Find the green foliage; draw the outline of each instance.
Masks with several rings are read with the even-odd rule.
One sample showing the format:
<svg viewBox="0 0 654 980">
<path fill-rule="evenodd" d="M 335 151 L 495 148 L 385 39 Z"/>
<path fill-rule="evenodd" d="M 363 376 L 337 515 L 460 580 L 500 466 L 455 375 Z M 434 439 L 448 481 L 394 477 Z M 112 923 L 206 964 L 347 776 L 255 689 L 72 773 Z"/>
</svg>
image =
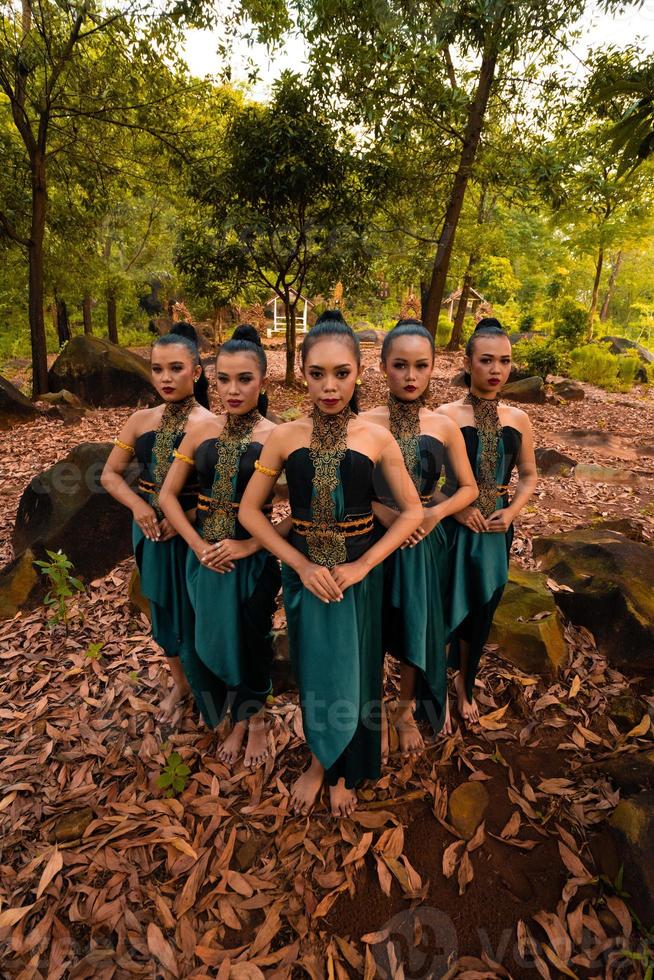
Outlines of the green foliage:
<svg viewBox="0 0 654 980">
<path fill-rule="evenodd" d="M 618 356 L 618 382 L 620 387 L 628 389 L 635 383 L 637 375 L 641 369 L 642 363 L 638 354 L 634 351 L 629 351 L 624 354 Z"/>
<path fill-rule="evenodd" d="M 545 380 L 548 374 L 566 374 L 569 359 L 565 347 L 561 342 L 546 338 L 535 337 L 530 340 L 523 340 L 514 346 L 513 351 L 514 360 L 527 368 L 532 375 L 541 377 Z"/>
<path fill-rule="evenodd" d="M 569 373 L 572 378 L 590 383 L 609 390 L 628 389 L 631 385 L 639 365 L 635 358 L 629 355 L 615 355 L 610 352 L 607 345 L 599 344 L 587 344 L 571 351 Z"/>
<path fill-rule="evenodd" d="M 183 761 L 181 757 L 177 752 L 173 752 L 167 757 L 165 765 L 157 780 L 158 787 L 165 790 L 164 796 L 171 797 L 183 791 L 186 787 L 189 775 L 191 770 Z"/>
<path fill-rule="evenodd" d="M 84 657 L 89 660 L 99 660 L 101 656 L 101 652 L 104 646 L 104 642 L 91 642 L 84 653 Z"/>
<path fill-rule="evenodd" d="M 584 338 L 588 331 L 588 311 L 580 304 L 568 299 L 561 303 L 556 315 L 554 329 L 554 337 L 562 341 L 570 348 L 578 345 Z"/>
<path fill-rule="evenodd" d="M 68 628 L 68 600 L 77 592 L 84 590 L 83 583 L 71 574 L 73 565 L 61 549 L 56 552 L 45 550 L 50 560 L 49 562 L 40 560 L 33 563 L 41 569 L 41 574 L 47 577 L 50 581 L 50 588 L 45 597 L 44 602 L 54 611 L 50 619 L 50 625 L 56 625 L 62 622 L 67 632 Z"/>
<path fill-rule="evenodd" d="M 481 260 L 478 266 L 477 280 L 479 291 L 492 303 L 504 304 L 514 297 L 521 283 L 515 275 L 510 260 L 504 256 L 488 255 Z"/>
<path fill-rule="evenodd" d="M 442 347 L 446 346 L 449 342 L 452 333 L 453 325 L 453 321 L 450 321 L 446 314 L 441 313 L 438 322 L 436 336 L 436 345 Z"/>
</svg>

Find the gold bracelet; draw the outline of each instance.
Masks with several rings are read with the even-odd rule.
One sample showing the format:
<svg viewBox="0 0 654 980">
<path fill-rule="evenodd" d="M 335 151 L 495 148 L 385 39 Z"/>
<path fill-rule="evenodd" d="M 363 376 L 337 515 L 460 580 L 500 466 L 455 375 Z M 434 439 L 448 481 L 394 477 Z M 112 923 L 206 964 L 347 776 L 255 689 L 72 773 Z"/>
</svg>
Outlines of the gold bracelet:
<svg viewBox="0 0 654 980">
<path fill-rule="evenodd" d="M 173 456 L 174 458 L 182 461 L 190 466 L 194 466 L 194 460 L 186 455 L 182 454 L 175 449 L 173 451 Z"/>
<path fill-rule="evenodd" d="M 255 469 L 265 475 L 271 478 L 277 478 L 280 474 L 282 470 L 276 470 L 272 468 L 262 465 L 257 459 L 254 464 Z"/>
<path fill-rule="evenodd" d="M 117 438 L 113 439 L 113 444 L 118 448 L 131 454 L 135 453 L 135 448 Z"/>
</svg>

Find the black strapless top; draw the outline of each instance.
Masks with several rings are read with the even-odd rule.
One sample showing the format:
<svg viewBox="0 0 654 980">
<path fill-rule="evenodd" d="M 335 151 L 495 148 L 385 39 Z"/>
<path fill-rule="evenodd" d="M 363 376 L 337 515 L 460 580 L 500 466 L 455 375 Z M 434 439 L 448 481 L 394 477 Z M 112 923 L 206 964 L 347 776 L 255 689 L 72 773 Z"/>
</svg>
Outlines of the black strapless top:
<svg viewBox="0 0 654 980">
<path fill-rule="evenodd" d="M 355 450 L 348 449 L 340 463 L 340 485 L 334 519 L 339 522 L 352 522 L 359 518 L 369 518 L 372 511 L 372 502 L 375 498 L 374 483 L 374 463 L 368 456 Z M 285 468 L 292 518 L 301 522 L 310 522 L 313 516 L 311 506 L 314 472 L 309 448 L 302 447 L 293 451 L 286 460 Z M 378 537 L 378 533 L 370 521 L 370 529 L 361 534 L 347 533 L 345 537 L 347 560 L 354 561 L 367 551 Z M 304 554 L 308 555 L 306 537 L 293 527 L 288 539 L 291 544 Z"/>
<path fill-rule="evenodd" d="M 154 474 L 155 462 L 153 458 L 153 452 L 157 430 L 149 430 L 136 437 L 134 448 L 135 456 L 140 468 L 139 480 L 137 489 L 141 496 L 150 502 L 153 495 L 162 488 L 154 482 Z M 180 502 L 185 510 L 190 510 L 196 507 L 197 502 L 198 476 L 195 468 L 191 468 L 185 485 L 179 496 Z M 175 439 L 173 448 L 177 449 L 186 433 L 180 432 Z M 171 454 L 169 465 L 174 461 Z"/>
<path fill-rule="evenodd" d="M 211 498 L 217 457 L 216 437 L 202 441 L 196 449 L 195 462 L 200 488 L 200 494 Z M 252 441 L 240 458 L 235 490 L 232 499 L 235 504 L 239 504 L 241 500 L 246 487 L 254 471 L 255 461 L 259 459 L 263 446 L 260 442 Z M 237 518 L 235 528 L 235 539 L 240 540 L 248 539 L 252 536 L 242 527 Z M 199 508 L 198 513 L 198 530 L 202 535 L 202 524 L 206 510 Z M 273 493 L 271 492 L 268 503 L 272 500 Z"/>
<path fill-rule="evenodd" d="M 446 453 L 443 443 L 437 437 L 427 434 L 420 434 L 419 439 L 420 467 L 420 478 L 418 491 L 424 503 L 432 496 L 439 481 Z M 374 480 L 376 496 L 379 502 L 396 509 L 397 505 L 391 493 L 380 467 L 375 467 Z"/>
<path fill-rule="evenodd" d="M 501 466 L 501 470 L 497 475 L 497 486 L 508 486 L 512 473 L 518 462 L 522 441 L 522 433 L 512 426 L 503 426 L 502 431 L 502 441 L 504 452 L 504 457 Z M 461 430 L 464 440 L 469 461 L 475 476 L 477 476 L 477 457 L 479 446 L 478 432 L 476 426 L 462 426 Z M 446 479 L 442 491 L 445 496 L 452 496 L 459 486 L 446 454 L 445 463 L 445 473 Z M 507 493 L 501 496 L 507 497 Z"/>
</svg>

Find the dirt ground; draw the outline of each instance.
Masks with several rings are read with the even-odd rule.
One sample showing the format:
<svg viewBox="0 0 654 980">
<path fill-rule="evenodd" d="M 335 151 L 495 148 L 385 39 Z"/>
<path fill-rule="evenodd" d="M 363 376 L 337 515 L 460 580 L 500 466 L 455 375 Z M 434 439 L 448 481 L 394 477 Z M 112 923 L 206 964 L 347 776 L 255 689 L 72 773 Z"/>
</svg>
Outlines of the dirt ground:
<svg viewBox="0 0 654 980">
<path fill-rule="evenodd" d="M 646 949 L 626 896 L 599 876 L 589 844 L 621 797 L 615 786 L 588 766 L 613 753 L 651 747 L 651 735 L 619 732 L 609 714 L 611 697 L 639 693 L 645 712 L 654 702 L 651 676 L 627 677 L 605 663 L 587 630 L 565 623 L 569 660 L 557 679 L 525 675 L 489 649 L 476 693 L 486 718 L 480 726 L 429 739 L 424 757 L 408 763 L 395 754 L 377 786 L 362 789 L 360 807 L 351 820 L 333 822 L 323 800 L 308 820 L 287 814 L 289 785 L 306 762 L 297 698 L 284 694 L 270 707 L 272 760 L 260 772 L 229 771 L 215 758 L 216 740 L 188 711 L 170 726 L 157 721 L 157 708 L 165 667 L 148 634 L 148 621 L 129 606 L 126 592 L 132 564 L 128 559 L 73 600 L 71 632 L 48 629 L 42 607 L 0 625 L 0 972 L 1 978 L 226 978 L 463 977 L 641 977 L 646 968 L 624 954 Z M 538 445 L 558 449 L 577 459 L 629 471 L 626 484 L 578 482 L 571 477 L 542 478 L 535 499 L 517 521 L 513 561 L 534 568 L 531 541 L 539 535 L 627 516 L 638 522 L 646 539 L 654 536 L 654 393 L 644 388 L 614 395 L 587 386 L 583 403 L 527 406 Z M 81 442 L 113 439 L 130 410 L 93 410 L 73 425 L 44 419 L 2 433 L 0 561 L 11 557 L 10 535 L 20 495 L 30 479 Z M 471 841 L 462 839 L 448 820 L 448 800 L 462 783 L 480 783 L 489 795 L 483 823 Z M 279 413 L 306 403 L 302 386 L 287 391 L 282 384 L 283 354 L 270 352 L 270 406 Z M 438 354 L 430 395 L 434 406 L 461 396 L 450 381 L 461 365 L 460 355 Z M 174 750 L 192 770 L 182 793 L 166 799 L 156 781 Z M 384 398 L 375 349 L 366 349 L 361 400 L 365 408 Z M 571 444 L 567 434 L 574 428 L 606 433 L 599 450 Z M 388 695 L 396 692 L 397 675 L 388 663 Z"/>
</svg>

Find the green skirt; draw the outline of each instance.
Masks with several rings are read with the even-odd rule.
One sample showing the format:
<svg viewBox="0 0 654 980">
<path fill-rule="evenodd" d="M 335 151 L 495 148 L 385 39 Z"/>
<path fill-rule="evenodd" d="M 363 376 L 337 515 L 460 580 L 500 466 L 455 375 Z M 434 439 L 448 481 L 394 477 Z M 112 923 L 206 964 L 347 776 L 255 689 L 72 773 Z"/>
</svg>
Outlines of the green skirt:
<svg viewBox="0 0 654 980">
<path fill-rule="evenodd" d="M 487 532 L 476 533 L 452 518 L 446 518 L 443 525 L 449 543 L 450 583 L 447 603 L 448 615 L 447 625 L 450 642 L 448 665 L 456 669 L 460 667 L 460 640 L 469 644 L 469 655 L 465 681 L 467 697 L 471 698 L 481 656 L 491 628 L 493 617 L 508 580 L 509 555 L 513 537 L 513 526 L 504 534 Z"/>
<path fill-rule="evenodd" d="M 282 566 L 282 578 L 292 666 L 298 683 L 305 738 L 310 749 L 325 769 L 325 777 L 328 785 L 334 785 L 343 777 L 348 788 L 353 788 L 365 779 L 378 779 L 381 772 L 381 700 L 383 669 L 383 654 L 381 630 L 381 610 L 383 586 L 383 569 L 381 565 L 371 571 L 364 580 L 347 589 L 341 602 L 324 603 L 303 586 L 299 576 L 287 566 Z"/>
<path fill-rule="evenodd" d="M 212 728 L 218 725 L 229 707 L 234 721 L 245 720 L 263 707 L 271 690 L 270 672 L 273 656 L 271 630 L 276 597 L 280 587 L 280 565 L 268 552 L 261 550 L 250 556 L 236 561 L 234 571 L 220 574 L 202 565 L 193 551 L 189 550 L 186 569 L 188 589 L 195 614 L 195 641 L 193 654 L 183 663 L 197 705 L 206 724 Z"/>
<path fill-rule="evenodd" d="M 399 549 L 384 561 L 384 580 L 383 633 L 384 649 L 392 655 L 416 668 L 416 717 L 427 720 L 435 732 L 439 732 L 444 722 L 447 692 L 446 629 L 444 600 L 448 579 L 448 546 L 446 534 L 441 525 L 437 525 L 426 538 L 412 548 Z"/>
<path fill-rule="evenodd" d="M 188 548 L 184 539 L 177 535 L 164 542 L 153 541 L 145 537 L 140 527 L 134 521 L 132 529 L 133 549 L 140 576 L 140 586 L 143 596 L 148 599 L 150 605 L 152 633 L 154 639 L 168 657 L 184 657 L 192 650 L 195 625 L 193 610 L 187 590 L 185 571 Z"/>
</svg>

